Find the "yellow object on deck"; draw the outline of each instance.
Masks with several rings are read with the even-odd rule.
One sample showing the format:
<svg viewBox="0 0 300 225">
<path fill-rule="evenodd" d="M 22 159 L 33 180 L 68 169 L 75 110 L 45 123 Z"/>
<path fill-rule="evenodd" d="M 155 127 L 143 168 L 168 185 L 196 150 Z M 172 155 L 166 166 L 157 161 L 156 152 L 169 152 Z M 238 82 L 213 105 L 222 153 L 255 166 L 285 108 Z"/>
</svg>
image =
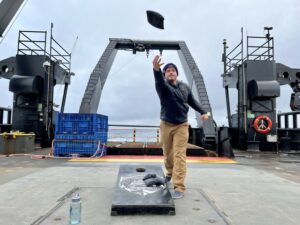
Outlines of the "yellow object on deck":
<svg viewBox="0 0 300 225">
<path fill-rule="evenodd" d="M 34 133 L 27 133 L 16 131 L 17 132 L 4 133 L 0 133 L 0 154 L 11 154 L 22 153 L 26 153 L 34 151 L 35 135 Z"/>
</svg>

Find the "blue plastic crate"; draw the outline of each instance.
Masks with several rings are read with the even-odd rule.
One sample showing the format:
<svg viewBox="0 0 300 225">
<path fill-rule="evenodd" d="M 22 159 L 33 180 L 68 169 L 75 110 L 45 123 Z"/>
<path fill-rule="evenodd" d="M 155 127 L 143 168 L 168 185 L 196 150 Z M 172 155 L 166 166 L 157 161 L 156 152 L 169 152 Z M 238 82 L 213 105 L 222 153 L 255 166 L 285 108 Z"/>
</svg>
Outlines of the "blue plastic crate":
<svg viewBox="0 0 300 225">
<path fill-rule="evenodd" d="M 107 132 L 98 132 L 100 133 L 88 134 L 55 134 L 55 140 L 89 140 L 100 140 L 102 142 L 107 142 L 108 134 Z"/>
<path fill-rule="evenodd" d="M 86 114 L 66 113 L 62 114 L 57 112 L 56 117 L 56 124 L 55 133 L 58 134 L 93 134 L 101 132 L 107 132 L 108 130 L 108 117 L 104 115 L 98 114 Z"/>
<path fill-rule="evenodd" d="M 82 141 L 75 140 L 71 141 L 65 140 L 56 140 L 54 144 L 54 155 L 57 156 L 71 156 L 72 154 L 76 154 L 84 156 L 91 156 L 95 154 L 98 149 L 98 146 L 99 142 L 97 141 Z M 103 150 L 103 154 L 101 155 L 105 155 L 107 151 L 107 142 L 100 142 L 100 149 L 101 151 L 96 155 L 100 155 L 102 150 Z"/>
</svg>

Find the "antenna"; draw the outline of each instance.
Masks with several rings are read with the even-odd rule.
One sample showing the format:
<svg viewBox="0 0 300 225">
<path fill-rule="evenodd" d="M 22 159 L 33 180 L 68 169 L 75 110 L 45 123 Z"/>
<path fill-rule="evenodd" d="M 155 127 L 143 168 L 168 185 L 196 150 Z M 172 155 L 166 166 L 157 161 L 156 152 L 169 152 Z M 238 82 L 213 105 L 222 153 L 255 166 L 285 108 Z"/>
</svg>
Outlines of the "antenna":
<svg viewBox="0 0 300 225">
<path fill-rule="evenodd" d="M 274 29 L 272 28 L 274 27 L 266 27 L 268 26 L 264 27 L 264 30 L 268 31 L 267 32 L 266 37 L 268 41 L 267 40 L 268 44 L 268 59 L 270 59 L 270 30 Z"/>
<path fill-rule="evenodd" d="M 78 40 L 78 35 L 75 40 L 70 54 L 72 55 L 75 48 Z"/>
<path fill-rule="evenodd" d="M 264 27 L 264 30 L 268 31 L 267 32 L 266 36 L 269 40 L 270 36 L 270 30 L 273 30 L 273 27 L 266 27 L 268 26 Z"/>
</svg>

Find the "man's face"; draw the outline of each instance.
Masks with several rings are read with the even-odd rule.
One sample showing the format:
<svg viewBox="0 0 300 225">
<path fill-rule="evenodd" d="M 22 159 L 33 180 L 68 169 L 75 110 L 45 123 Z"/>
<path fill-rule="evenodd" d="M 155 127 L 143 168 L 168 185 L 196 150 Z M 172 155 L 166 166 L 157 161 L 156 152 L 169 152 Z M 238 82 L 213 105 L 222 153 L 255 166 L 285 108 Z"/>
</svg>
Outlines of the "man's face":
<svg viewBox="0 0 300 225">
<path fill-rule="evenodd" d="M 171 66 L 167 68 L 165 72 L 165 79 L 168 81 L 176 81 L 177 79 L 177 73 L 175 68 Z"/>
</svg>

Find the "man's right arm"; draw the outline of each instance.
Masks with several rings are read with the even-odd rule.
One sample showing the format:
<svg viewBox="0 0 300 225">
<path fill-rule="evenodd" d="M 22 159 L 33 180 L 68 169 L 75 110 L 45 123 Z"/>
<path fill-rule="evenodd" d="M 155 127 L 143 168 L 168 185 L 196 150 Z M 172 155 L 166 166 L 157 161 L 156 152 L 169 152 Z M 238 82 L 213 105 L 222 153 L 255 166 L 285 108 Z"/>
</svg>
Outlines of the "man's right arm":
<svg viewBox="0 0 300 225">
<path fill-rule="evenodd" d="M 154 70 L 152 71 L 154 71 L 155 83 L 155 87 L 157 92 L 159 96 L 162 96 L 163 90 L 164 89 L 166 84 L 165 85 L 165 81 L 162 74 L 161 70 L 158 71 Z"/>
<path fill-rule="evenodd" d="M 156 90 L 159 96 L 162 97 L 163 89 L 164 89 L 166 84 L 165 83 L 164 78 L 162 72 L 160 68 L 163 64 L 162 62 L 161 64 L 161 58 L 157 55 L 156 55 L 152 62 L 153 64 L 153 68 L 155 80 L 155 84 Z"/>
</svg>

